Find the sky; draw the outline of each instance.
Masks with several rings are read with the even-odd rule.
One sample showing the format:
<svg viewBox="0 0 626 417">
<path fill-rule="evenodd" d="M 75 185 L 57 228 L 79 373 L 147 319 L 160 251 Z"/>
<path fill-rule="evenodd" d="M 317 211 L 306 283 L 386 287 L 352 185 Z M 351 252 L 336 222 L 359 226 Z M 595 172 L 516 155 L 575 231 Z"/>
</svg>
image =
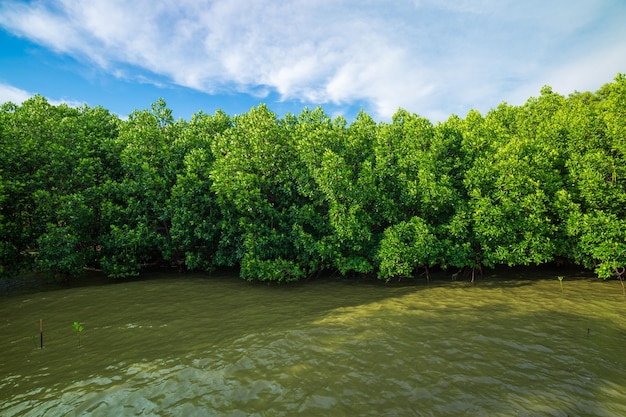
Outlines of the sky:
<svg viewBox="0 0 626 417">
<path fill-rule="evenodd" d="M 626 0 L 290 0 L 89 0 L 26 1 L 0 0 L 0 103 L 8 101 L 19 103 L 38 93 L 54 104 L 101 106 L 124 118 L 134 110 L 148 109 L 157 98 L 164 98 L 176 118 L 190 119 L 199 110 L 212 115 L 218 108 L 230 115 L 242 114 L 263 102 L 281 118 L 287 113 L 298 114 L 305 108 L 321 106 L 328 115 L 352 120 L 361 109 L 378 121 L 389 121 L 399 107 L 435 121 L 445 121 L 452 113 L 464 117 L 471 108 L 484 113 L 504 102 L 519 106 L 547 85 L 564 96 L 576 91 L 595 91 L 626 70 Z"/>
</svg>

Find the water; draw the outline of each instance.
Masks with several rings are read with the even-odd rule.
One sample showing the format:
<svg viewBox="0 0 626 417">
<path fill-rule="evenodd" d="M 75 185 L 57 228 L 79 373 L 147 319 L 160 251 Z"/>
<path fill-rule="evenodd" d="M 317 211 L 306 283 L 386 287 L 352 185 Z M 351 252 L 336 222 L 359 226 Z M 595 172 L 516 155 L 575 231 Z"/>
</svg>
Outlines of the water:
<svg viewBox="0 0 626 417">
<path fill-rule="evenodd" d="M 444 280 L 408 285 L 329 279 L 279 286 L 246 283 L 232 276 L 160 275 L 153 279 L 110 284 L 95 276 L 95 284 L 0 297 L 0 416 L 63 416 L 72 415 L 115 416 L 291 416 L 296 415 L 331 416 L 524 416 L 626 416 L 626 358 L 623 351 L 626 338 L 626 301 L 618 282 L 566 275 L 562 293 L 555 275 L 523 277 L 512 274 L 480 278 L 474 287 L 463 281 Z M 39 319 L 44 318 L 44 349 L 39 348 Z M 71 328 L 75 320 L 84 325 L 79 348 L 77 333 Z"/>
</svg>

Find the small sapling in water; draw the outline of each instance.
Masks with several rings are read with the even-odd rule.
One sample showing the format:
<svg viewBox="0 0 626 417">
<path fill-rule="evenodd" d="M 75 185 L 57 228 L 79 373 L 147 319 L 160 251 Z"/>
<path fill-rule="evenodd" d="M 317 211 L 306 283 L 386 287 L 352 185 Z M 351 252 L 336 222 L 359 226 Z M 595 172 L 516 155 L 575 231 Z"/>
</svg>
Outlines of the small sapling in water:
<svg viewBox="0 0 626 417">
<path fill-rule="evenodd" d="M 83 325 L 80 323 L 76 321 L 74 321 L 73 324 L 73 328 L 76 333 L 77 333 L 78 337 L 78 346 L 81 347 L 81 334 L 84 329 Z"/>
<path fill-rule="evenodd" d="M 561 292 L 563 292 L 563 286 L 562 281 L 563 283 L 564 276 L 559 276 L 557 277 L 560 283 Z"/>
</svg>

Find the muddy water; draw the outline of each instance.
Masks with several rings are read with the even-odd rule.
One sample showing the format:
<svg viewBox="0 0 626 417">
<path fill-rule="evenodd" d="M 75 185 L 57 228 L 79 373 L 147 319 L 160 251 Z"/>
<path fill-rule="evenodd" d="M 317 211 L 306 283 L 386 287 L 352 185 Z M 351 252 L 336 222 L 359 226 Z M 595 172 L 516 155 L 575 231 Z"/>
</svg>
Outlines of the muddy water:
<svg viewBox="0 0 626 417">
<path fill-rule="evenodd" d="M 475 286 L 444 278 L 429 284 L 404 285 L 329 279 L 282 286 L 248 284 L 232 276 L 160 275 L 144 280 L 111 284 L 93 276 L 83 285 L 0 297 L 0 416 L 128 415 L 133 416 L 288 416 L 299 415 L 324 416 L 423 416 L 494 415 L 509 416 L 626 415 L 626 300 L 618 283 L 568 274 L 563 281 L 563 292 L 555 275 L 508 272 L 480 278 Z M 44 319 L 44 349 L 39 349 L 39 320 Z M 71 327 L 74 320 L 82 323 L 85 329 L 79 334 Z"/>
</svg>

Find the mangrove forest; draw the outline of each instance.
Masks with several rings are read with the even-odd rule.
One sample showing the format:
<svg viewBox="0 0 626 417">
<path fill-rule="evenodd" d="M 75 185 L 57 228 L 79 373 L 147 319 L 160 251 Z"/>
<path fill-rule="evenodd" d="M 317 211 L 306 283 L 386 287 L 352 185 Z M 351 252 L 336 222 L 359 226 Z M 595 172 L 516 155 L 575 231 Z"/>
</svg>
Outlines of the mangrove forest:
<svg viewBox="0 0 626 417">
<path fill-rule="evenodd" d="M 378 122 L 362 111 L 350 122 L 341 117 L 329 117 L 320 107 L 280 117 L 262 104 L 241 115 L 195 113 L 190 120 L 175 120 L 163 99 L 122 118 L 101 107 L 54 105 L 37 95 L 19 105 L 9 102 L 0 106 L 0 270 L 4 276 L 33 270 L 72 275 L 94 268 L 113 278 L 136 275 L 148 268 L 167 266 L 184 270 L 207 271 L 221 267 L 236 267 L 242 279 L 283 282 L 299 280 L 327 270 L 344 275 L 374 275 L 383 280 L 427 276 L 436 269 L 472 276 L 484 267 L 556 264 L 577 265 L 594 271 L 601 278 L 624 278 L 626 266 L 626 75 L 620 74 L 597 91 L 560 95 L 547 86 L 520 106 L 503 103 L 485 114 L 472 110 L 464 118 L 453 114 L 446 121 L 435 123 L 400 108 L 389 122 Z"/>
</svg>

